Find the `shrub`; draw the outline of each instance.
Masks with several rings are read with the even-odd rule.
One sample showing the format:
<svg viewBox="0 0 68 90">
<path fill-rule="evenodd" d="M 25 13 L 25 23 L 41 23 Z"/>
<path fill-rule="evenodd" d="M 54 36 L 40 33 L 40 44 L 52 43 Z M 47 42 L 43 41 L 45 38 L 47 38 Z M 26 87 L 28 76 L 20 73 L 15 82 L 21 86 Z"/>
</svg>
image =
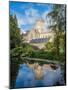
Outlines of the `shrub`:
<svg viewBox="0 0 68 90">
<path fill-rule="evenodd" d="M 48 50 L 51 50 L 54 46 L 52 42 L 48 42 L 45 44 L 45 48 Z"/>
</svg>

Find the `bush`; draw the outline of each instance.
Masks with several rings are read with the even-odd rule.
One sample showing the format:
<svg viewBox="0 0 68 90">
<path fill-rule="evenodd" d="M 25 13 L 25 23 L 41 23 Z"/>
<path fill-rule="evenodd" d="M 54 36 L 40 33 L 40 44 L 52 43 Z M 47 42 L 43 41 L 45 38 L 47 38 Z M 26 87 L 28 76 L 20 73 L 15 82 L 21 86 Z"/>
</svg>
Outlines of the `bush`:
<svg viewBox="0 0 68 90">
<path fill-rule="evenodd" d="M 11 50 L 10 51 L 10 57 L 16 57 L 20 56 L 23 52 L 23 48 L 21 47 L 17 47 Z"/>
<path fill-rule="evenodd" d="M 56 53 L 50 52 L 46 51 L 48 52 L 40 50 L 39 50 L 37 51 L 32 51 L 32 53 L 30 55 L 31 58 L 36 58 L 47 59 L 54 60 L 56 55 L 54 54 Z"/>
<path fill-rule="evenodd" d="M 48 42 L 45 44 L 45 48 L 50 51 L 54 46 L 52 42 Z"/>
</svg>

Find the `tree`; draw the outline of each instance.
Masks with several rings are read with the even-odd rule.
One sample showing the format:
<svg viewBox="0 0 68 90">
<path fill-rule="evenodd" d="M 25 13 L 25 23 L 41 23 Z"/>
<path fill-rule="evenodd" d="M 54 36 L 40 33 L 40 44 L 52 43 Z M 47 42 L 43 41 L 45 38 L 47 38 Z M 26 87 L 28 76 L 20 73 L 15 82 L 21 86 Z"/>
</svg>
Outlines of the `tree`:
<svg viewBox="0 0 68 90">
<path fill-rule="evenodd" d="M 53 47 L 54 47 L 52 42 L 47 42 L 45 45 L 46 49 L 51 51 Z"/>
<path fill-rule="evenodd" d="M 20 61 L 21 60 L 19 60 L 22 53 L 23 51 L 21 46 L 20 48 L 22 41 L 22 37 L 20 33 L 20 27 L 19 29 L 16 15 L 14 16 L 10 15 L 9 18 L 9 20 L 10 24 L 9 22 L 10 28 L 10 88 L 14 88 L 15 83 L 16 81 L 16 77 L 18 72 Z"/>
<path fill-rule="evenodd" d="M 22 37 L 20 34 L 20 27 L 19 29 L 17 19 L 15 14 L 14 18 L 11 14 L 10 17 L 10 47 L 11 49 L 21 45 Z"/>
<path fill-rule="evenodd" d="M 54 31 L 55 35 L 54 40 L 54 44 L 56 48 L 57 52 L 56 50 L 57 58 L 59 55 L 59 49 L 60 45 L 59 47 L 60 43 L 60 35 L 61 35 L 65 32 L 66 26 L 66 14 L 65 16 L 66 12 L 65 14 L 66 8 L 66 6 L 65 5 L 61 5 L 57 4 L 59 5 L 55 4 L 53 6 L 52 4 L 52 9 L 51 10 L 48 14 L 47 16 L 49 19 L 50 25 L 49 23 L 49 28 Z"/>
</svg>

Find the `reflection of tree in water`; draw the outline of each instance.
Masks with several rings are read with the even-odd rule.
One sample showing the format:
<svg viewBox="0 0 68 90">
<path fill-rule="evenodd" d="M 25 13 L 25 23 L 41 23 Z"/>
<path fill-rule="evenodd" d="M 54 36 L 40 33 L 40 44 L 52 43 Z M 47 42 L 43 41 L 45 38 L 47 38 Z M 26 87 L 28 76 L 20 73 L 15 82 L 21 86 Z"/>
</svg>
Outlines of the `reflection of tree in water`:
<svg viewBox="0 0 68 90">
<path fill-rule="evenodd" d="M 10 66 L 10 88 L 14 88 L 15 86 L 16 78 L 18 73 L 19 67 L 20 64 L 18 63 L 14 63 L 16 62 L 11 61 Z M 18 58 L 13 58 L 16 59 Z"/>
</svg>

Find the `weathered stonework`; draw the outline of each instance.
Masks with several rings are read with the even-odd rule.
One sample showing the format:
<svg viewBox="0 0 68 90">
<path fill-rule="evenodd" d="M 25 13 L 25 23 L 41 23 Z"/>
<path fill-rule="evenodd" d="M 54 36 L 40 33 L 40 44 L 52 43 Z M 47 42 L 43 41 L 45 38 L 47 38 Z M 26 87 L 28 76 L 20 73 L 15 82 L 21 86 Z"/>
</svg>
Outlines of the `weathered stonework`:
<svg viewBox="0 0 68 90">
<path fill-rule="evenodd" d="M 26 33 L 24 36 L 24 42 L 33 44 L 34 45 L 40 48 L 43 48 L 45 43 L 47 42 L 46 40 L 43 39 L 48 39 L 48 41 L 48 42 L 52 42 L 54 38 L 54 33 L 51 31 L 47 31 L 47 33 L 44 27 L 45 26 L 44 23 L 46 23 L 42 20 L 38 20 L 35 25 L 35 27 L 31 30 L 30 30 L 27 32 Z M 32 41 L 37 41 L 35 42 Z M 39 40 L 40 40 L 40 41 L 39 42 Z"/>
</svg>

